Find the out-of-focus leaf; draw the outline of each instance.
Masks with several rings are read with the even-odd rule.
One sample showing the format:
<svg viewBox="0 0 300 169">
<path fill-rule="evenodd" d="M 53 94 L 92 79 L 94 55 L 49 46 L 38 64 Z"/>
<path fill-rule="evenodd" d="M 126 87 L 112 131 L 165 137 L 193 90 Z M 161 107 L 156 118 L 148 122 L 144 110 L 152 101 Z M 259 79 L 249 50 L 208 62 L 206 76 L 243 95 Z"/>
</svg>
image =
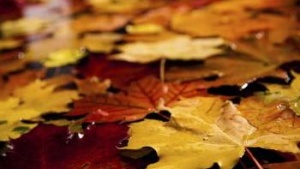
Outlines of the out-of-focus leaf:
<svg viewBox="0 0 300 169">
<path fill-rule="evenodd" d="M 186 81 L 198 79 L 203 79 L 212 77 L 216 77 L 214 79 L 201 82 L 208 87 L 224 85 L 241 85 L 256 79 L 256 78 L 265 76 L 272 72 L 276 67 L 276 65 L 270 64 L 266 64 L 262 62 L 256 61 L 250 58 L 245 57 L 241 56 L 221 56 L 217 57 L 212 57 L 205 60 L 204 63 L 194 63 L 191 65 L 186 65 L 171 66 L 166 69 L 166 73 L 165 78 L 169 81 Z"/>
<path fill-rule="evenodd" d="M 85 77 L 90 77 L 97 76 L 100 80 L 109 79 L 111 80 L 112 86 L 117 87 L 127 86 L 133 81 L 139 80 L 140 79 L 146 76 L 151 75 L 158 76 L 158 73 L 159 69 L 157 64 L 146 64 L 140 65 L 142 64 L 131 63 L 119 61 L 108 60 L 106 56 L 100 55 L 94 55 L 96 54 L 89 56 L 87 61 L 83 63 L 78 66 L 79 74 Z"/>
<path fill-rule="evenodd" d="M 79 40 L 79 46 L 88 49 L 89 51 L 96 52 L 100 52 L 107 53 L 111 52 L 114 48 L 115 47 L 114 43 L 117 41 L 122 40 L 122 35 L 118 34 L 108 33 L 104 33 L 100 34 L 89 34 L 85 35 L 82 39 Z"/>
<path fill-rule="evenodd" d="M 86 56 L 86 52 L 84 50 L 70 49 L 64 49 L 56 51 L 55 51 L 49 54 L 48 58 L 44 61 L 44 65 L 47 67 L 55 67 L 64 66 L 70 64 L 74 64 L 84 57 Z"/>
<path fill-rule="evenodd" d="M 156 34 L 161 32 L 164 31 L 164 28 L 161 26 L 157 24 L 140 24 L 138 25 L 129 25 L 126 27 L 126 31 L 131 34 Z"/>
<path fill-rule="evenodd" d="M 17 74 L 10 75 L 7 77 L 7 81 L 4 81 L 0 82 L 0 86 L 1 90 L 0 95 L 0 100 L 2 100 L 9 97 L 16 89 L 27 85 L 34 81 L 43 77 L 44 76 L 44 72 L 42 71 L 24 71 Z"/>
<path fill-rule="evenodd" d="M 168 123 L 152 120 L 147 120 L 140 122 L 131 124 L 129 133 L 130 137 L 127 149 L 137 149 L 146 146 L 153 147 L 157 152 L 160 158 L 157 163 L 149 165 L 147 168 L 184 168 L 188 169 L 207 168 L 211 167 L 215 162 L 223 169 L 233 168 L 244 152 L 244 142 L 250 134 L 254 132 L 255 128 L 250 125 L 246 119 L 241 116 L 231 103 L 226 104 L 221 99 L 213 98 L 194 97 L 189 99 L 184 99 L 174 104 L 169 110 L 171 114 L 171 119 Z"/>
<path fill-rule="evenodd" d="M 84 15 L 77 18 L 71 21 L 70 26 L 72 30 L 73 31 L 79 34 L 82 33 L 94 31 L 100 32 L 104 32 L 113 31 L 124 26 L 125 26 L 126 23 L 130 21 L 131 17 L 132 16 L 124 14 L 120 15 L 108 15 L 103 14 L 99 15 Z"/>
<path fill-rule="evenodd" d="M 38 117 L 42 114 L 46 112 L 62 112 L 68 110 L 67 105 L 69 103 L 74 99 L 78 99 L 78 95 L 76 91 L 66 90 L 59 91 L 55 91 L 56 86 L 52 85 L 48 85 L 43 81 L 37 80 L 25 86 L 17 89 L 13 92 L 12 96 L 4 100 L 0 101 L 1 106 L 0 116 L 4 123 L 0 124 L 1 133 L 0 136 L 0 140 L 7 140 L 10 138 L 16 138 L 20 136 L 23 132 L 21 133 L 15 130 L 21 127 L 26 127 L 27 131 L 37 125 L 35 124 L 28 124 L 22 123 L 22 120 L 31 120 Z"/>
<path fill-rule="evenodd" d="M 96 77 L 91 77 L 93 78 L 82 79 L 84 80 L 75 79 L 75 83 L 77 84 L 78 88 L 78 92 L 83 95 L 90 95 L 105 94 L 107 89 L 110 87 L 110 80 L 107 80 L 101 81 Z"/>
<path fill-rule="evenodd" d="M 169 83 L 162 83 L 157 79 L 153 77 L 147 77 L 140 80 L 133 82 L 126 88 L 125 88 L 116 94 L 101 95 L 86 97 L 80 100 L 74 101 L 74 109 L 68 114 L 73 116 L 76 115 L 88 115 L 85 117 L 85 121 L 92 122 L 101 122 L 124 121 L 133 121 L 138 120 L 144 117 L 148 114 L 152 112 L 157 112 L 161 110 L 164 110 L 165 106 L 168 106 L 182 97 L 192 97 L 204 93 L 202 88 L 201 83 L 187 83 L 183 84 Z"/>
<path fill-rule="evenodd" d="M 61 127 L 50 125 L 40 125 L 27 134 L 23 135 L 20 139 L 12 140 L 10 144 L 14 148 L 8 150 L 5 156 L 0 156 L 0 168 L 26 169 L 39 168 L 47 168 L 52 169 L 56 168 L 69 169 L 79 168 L 100 169 L 132 169 L 143 168 L 143 166 L 136 165 L 135 163 L 129 163 L 123 162 L 118 154 L 117 147 L 120 141 L 126 137 L 128 128 L 124 125 L 112 124 L 104 124 L 102 125 L 96 125 L 90 126 L 81 133 L 71 133 L 67 127 Z"/>
<path fill-rule="evenodd" d="M 21 46 L 22 42 L 20 40 L 10 39 L 0 39 L 0 51 L 2 50 L 9 49 L 13 49 Z"/>
<path fill-rule="evenodd" d="M 193 35 L 204 37 L 207 36 L 219 36 L 227 39 L 234 40 L 246 37 L 255 32 L 263 31 L 267 33 L 271 32 L 272 35 L 271 40 L 275 42 L 279 42 L 285 39 L 288 34 L 296 30 L 297 30 L 297 22 L 295 17 L 289 15 L 285 16 L 265 13 L 260 13 L 259 10 L 266 9 L 270 6 L 277 6 L 271 3 L 273 2 L 261 1 L 245 1 L 231 0 L 229 1 L 223 1 L 218 3 L 214 3 L 204 9 L 197 10 L 187 13 L 175 16 L 172 21 L 172 26 L 175 30 Z M 272 31 L 274 31 L 283 35 L 278 36 L 274 35 Z M 248 9 L 256 9 L 254 10 L 246 10 Z M 285 35 L 281 34 L 284 33 Z"/>
<path fill-rule="evenodd" d="M 31 35 L 39 32 L 45 28 L 49 23 L 48 21 L 43 19 L 37 18 L 24 18 L 20 19 L 12 21 L 7 21 L 3 23 L 2 23 L 0 28 L 1 32 L 4 37 L 11 37 L 18 36 Z"/>
<path fill-rule="evenodd" d="M 164 1 L 150 0 L 125 0 L 127 1 L 121 0 L 88 0 L 88 2 L 93 8 L 96 12 L 111 13 L 135 13 L 148 8 L 155 7 L 161 4 L 163 4 Z"/>
<path fill-rule="evenodd" d="M 156 61 L 164 58 L 172 60 L 202 60 L 213 55 L 215 55 L 223 53 L 223 50 L 218 48 L 220 46 L 226 44 L 224 40 L 220 38 L 193 39 L 191 37 L 182 35 L 165 40 L 156 42 L 139 42 L 126 44 L 119 47 L 122 53 L 114 55 L 110 59 L 122 60 L 132 62 L 147 63 Z"/>
</svg>

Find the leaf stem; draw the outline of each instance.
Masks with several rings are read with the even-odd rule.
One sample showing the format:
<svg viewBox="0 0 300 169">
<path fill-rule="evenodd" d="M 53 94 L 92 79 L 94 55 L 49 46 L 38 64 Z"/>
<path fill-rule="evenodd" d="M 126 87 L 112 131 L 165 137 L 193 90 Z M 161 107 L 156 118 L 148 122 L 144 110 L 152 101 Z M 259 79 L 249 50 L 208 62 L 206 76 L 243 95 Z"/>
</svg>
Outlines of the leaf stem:
<svg viewBox="0 0 300 169">
<path fill-rule="evenodd" d="M 165 81 L 165 69 L 166 59 L 164 58 L 163 57 L 160 61 L 160 79 L 163 84 Z"/>
<path fill-rule="evenodd" d="M 246 148 L 246 152 L 249 157 L 254 163 L 257 168 L 258 169 L 264 169 L 262 166 L 255 157 L 252 153 L 248 148 Z"/>
</svg>

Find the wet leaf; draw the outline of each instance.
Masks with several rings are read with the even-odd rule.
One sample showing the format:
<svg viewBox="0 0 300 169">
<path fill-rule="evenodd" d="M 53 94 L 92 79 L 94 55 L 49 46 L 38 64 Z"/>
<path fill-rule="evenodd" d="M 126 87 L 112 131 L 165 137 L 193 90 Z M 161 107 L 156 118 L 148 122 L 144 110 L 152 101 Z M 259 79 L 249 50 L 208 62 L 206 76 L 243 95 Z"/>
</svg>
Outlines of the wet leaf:
<svg viewBox="0 0 300 169">
<path fill-rule="evenodd" d="M 159 69 L 157 64 L 150 64 L 144 65 L 119 61 L 108 60 L 106 56 L 93 54 L 92 55 L 88 57 L 86 61 L 82 63 L 78 66 L 79 74 L 85 77 L 91 77 L 96 76 L 101 80 L 109 79 L 111 82 L 112 86 L 119 87 L 126 86 L 130 84 L 132 82 L 140 79 L 148 75 L 151 75 L 158 76 Z"/>
<path fill-rule="evenodd" d="M 42 114 L 46 112 L 63 112 L 68 110 L 67 105 L 69 103 L 74 99 L 78 99 L 78 95 L 76 91 L 66 90 L 59 91 L 55 91 L 56 86 L 52 85 L 48 85 L 43 81 L 37 80 L 23 87 L 17 89 L 13 92 L 11 97 L 0 101 L 1 112 L 0 113 L 1 118 L 6 122 L 0 125 L 1 131 L 0 140 L 5 140 L 6 142 L 10 138 L 16 138 L 23 134 L 14 129 L 21 127 L 23 128 L 25 127 L 29 129 L 33 128 L 37 124 L 27 124 L 22 122 L 22 120 L 32 120 L 39 117 Z"/>
<path fill-rule="evenodd" d="M 274 64 L 266 64 L 262 62 L 254 60 L 250 58 L 236 55 L 238 56 L 228 56 L 212 57 L 205 60 L 204 63 L 197 63 L 193 62 L 191 66 L 187 64 L 187 66 L 181 64 L 177 65 L 170 66 L 166 69 L 166 73 L 165 78 L 169 81 L 186 81 L 198 79 L 207 79 L 212 78 L 211 80 L 207 80 L 202 82 L 204 86 L 213 87 L 211 86 L 229 85 L 241 85 L 248 82 L 252 81 L 259 77 L 263 77 L 264 76 L 272 73 L 277 66 Z M 168 66 L 168 63 L 165 64 Z"/>
<path fill-rule="evenodd" d="M 1 32 L 4 37 L 11 37 L 20 36 L 31 35 L 37 33 L 41 31 L 49 24 L 47 20 L 42 19 L 38 18 L 23 18 L 18 20 L 12 21 L 7 21 L 3 23 L 2 23 L 0 28 Z"/>
<path fill-rule="evenodd" d="M 194 97 L 190 99 L 184 99 L 174 104 L 169 110 L 172 113 L 170 121 L 166 123 L 153 120 L 147 120 L 137 123 L 130 124 L 130 137 L 127 149 L 137 149 L 146 146 L 153 147 L 157 152 L 160 159 L 157 163 L 148 166 L 147 168 L 185 168 L 189 169 L 204 168 L 209 168 L 215 163 L 219 164 L 220 168 L 232 168 L 237 162 L 244 152 L 244 141 L 255 129 L 239 113 L 230 103 L 225 104 L 221 99 L 215 98 Z"/>
<path fill-rule="evenodd" d="M 81 133 L 70 133 L 67 127 L 59 127 L 51 125 L 40 125 L 27 134 L 23 135 L 20 139 L 12 140 L 10 144 L 13 148 L 8 151 L 5 156 L 0 156 L 0 168 L 28 169 L 31 168 L 62 168 L 66 169 L 83 168 L 87 168 L 94 169 L 98 168 L 109 169 L 129 169 L 140 168 L 141 166 L 135 168 L 135 164 L 127 163 L 123 162 L 118 154 L 117 146 L 121 140 L 125 138 L 127 129 L 126 125 L 110 124 L 104 124 L 97 126 L 90 126 Z"/>
<path fill-rule="evenodd" d="M 146 43 L 140 42 L 126 44 L 118 48 L 123 52 L 115 55 L 109 58 L 113 59 L 126 61 L 130 62 L 147 63 L 156 61 L 164 58 L 172 60 L 202 60 L 208 57 L 219 54 L 223 53 L 223 50 L 218 48 L 220 46 L 226 44 L 224 40 L 220 38 L 193 39 L 191 37 L 182 35 L 165 40 L 151 43 L 151 42 Z"/>
<path fill-rule="evenodd" d="M 230 1 L 225 1 L 217 3 L 214 3 L 204 9 L 198 10 L 183 14 L 175 16 L 172 21 L 172 28 L 178 31 L 201 37 L 212 36 L 219 36 L 227 39 L 234 40 L 246 37 L 255 32 L 270 32 L 274 31 L 280 34 L 281 33 L 292 32 L 294 31 L 286 31 L 289 30 L 297 30 L 296 26 L 297 22 L 293 17 L 285 16 L 255 12 L 264 9 L 276 7 L 285 3 L 278 0 L 278 3 L 271 2 L 265 1 L 244 1 L 232 0 Z M 285 39 L 287 35 L 277 36 L 271 37 L 272 41 L 276 42 L 281 41 Z M 248 9 L 255 9 L 253 10 L 246 10 Z"/>
<path fill-rule="evenodd" d="M 55 51 L 49 54 L 49 55 L 45 61 L 44 60 L 44 65 L 47 67 L 56 67 L 63 66 L 71 64 L 75 64 L 76 63 L 81 59 L 87 55 L 85 51 L 84 50 L 68 49 L 63 49 L 61 50 Z"/>
<path fill-rule="evenodd" d="M 266 103 L 278 102 L 282 102 L 281 103 L 283 107 L 286 106 L 286 109 L 290 109 L 296 113 L 298 115 L 300 115 L 300 88 L 299 90 L 300 82 L 300 75 L 296 73 L 292 73 L 295 77 L 290 85 L 290 86 L 277 85 L 273 84 L 266 85 L 266 86 L 268 89 L 268 90 L 265 94 L 261 96 Z"/>
<path fill-rule="evenodd" d="M 138 120 L 144 117 L 148 114 L 152 112 L 156 112 L 164 109 L 164 107 L 171 104 L 177 100 L 182 97 L 192 97 L 198 94 L 204 93 L 201 84 L 197 83 L 175 84 L 177 83 L 162 83 L 157 79 L 153 77 L 147 77 L 137 81 L 133 82 L 126 88 L 115 94 L 101 95 L 87 97 L 80 100 L 75 101 L 74 108 L 69 115 L 88 115 L 85 117 L 85 121 L 92 122 L 101 122 L 124 121 L 133 121 Z"/>
</svg>

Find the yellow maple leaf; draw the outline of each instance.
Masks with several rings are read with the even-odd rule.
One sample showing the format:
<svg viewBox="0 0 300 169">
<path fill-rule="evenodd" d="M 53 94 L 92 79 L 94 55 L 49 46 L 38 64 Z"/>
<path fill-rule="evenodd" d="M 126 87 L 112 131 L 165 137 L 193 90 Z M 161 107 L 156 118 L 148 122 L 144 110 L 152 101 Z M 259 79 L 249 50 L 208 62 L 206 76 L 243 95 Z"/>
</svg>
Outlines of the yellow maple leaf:
<svg viewBox="0 0 300 169">
<path fill-rule="evenodd" d="M 11 138 L 16 138 L 20 136 L 23 132 L 27 131 L 35 126 L 37 124 L 27 124 L 22 122 L 22 120 L 31 120 L 38 117 L 42 114 L 48 112 L 63 112 L 68 110 L 66 105 L 73 100 L 78 98 L 78 94 L 77 91 L 67 90 L 58 91 L 54 91 L 56 86 L 54 85 L 49 85 L 46 81 L 37 80 L 26 86 L 16 89 L 11 97 L 5 100 L 0 101 L 0 129 L 1 133 L 0 136 L 0 140 L 5 141 L 9 140 Z"/>
<path fill-rule="evenodd" d="M 1 24 L 0 28 L 1 32 L 4 37 L 9 37 L 20 36 L 29 35 L 40 32 L 41 31 L 49 24 L 49 21 L 43 19 L 37 18 L 23 18 L 21 19 L 20 19 L 12 21 L 7 21 Z"/>
<path fill-rule="evenodd" d="M 292 110 L 298 115 L 300 115 L 300 74 L 295 73 L 291 73 L 293 74 L 295 78 L 290 85 L 291 86 L 271 84 L 265 86 L 269 89 L 268 90 L 265 94 L 259 96 L 262 96 L 265 102 L 269 103 L 272 102 L 281 102 L 282 106 L 286 106 L 286 108 L 288 108 Z"/>
<path fill-rule="evenodd" d="M 275 15 L 264 13 L 260 13 L 259 10 L 264 9 L 268 9 L 272 7 L 279 7 L 281 3 L 275 4 L 269 0 L 260 1 L 256 0 L 247 0 L 243 1 L 235 0 L 231 0 L 227 1 L 222 1 L 218 3 L 214 3 L 206 8 L 192 11 L 192 12 L 175 15 L 171 22 L 171 27 L 177 31 L 187 33 L 196 36 L 204 37 L 209 36 L 220 36 L 229 40 L 234 40 L 246 37 L 256 32 L 267 32 L 272 42 L 282 42 L 284 39 L 297 30 L 297 21 L 289 14 L 286 16 Z M 246 9 L 253 9 L 251 11 Z"/>
<path fill-rule="evenodd" d="M 122 53 L 111 56 L 111 59 L 122 60 L 130 62 L 148 63 L 159 60 L 163 58 L 174 60 L 201 60 L 211 56 L 223 53 L 223 50 L 217 47 L 226 44 L 224 40 L 220 38 L 216 38 L 192 39 L 191 37 L 183 35 L 179 35 L 165 40 L 154 42 L 140 42 L 130 43 L 120 46 L 119 48 L 122 52 Z"/>
<path fill-rule="evenodd" d="M 250 125 L 247 120 L 240 116 L 238 112 L 231 103 L 224 103 L 221 99 L 213 98 L 195 97 L 197 98 L 185 99 L 178 102 L 169 109 L 172 114 L 171 120 L 166 123 L 154 120 L 147 120 L 137 123 L 130 124 L 130 138 L 127 149 L 137 149 L 146 146 L 153 147 L 157 152 L 160 159 L 157 163 L 149 165 L 148 168 L 162 168 L 167 169 L 176 168 L 195 169 L 211 167 L 214 163 L 218 163 L 220 167 L 224 169 L 231 168 L 236 164 L 238 160 L 244 153 L 244 141 L 249 135 L 255 131 L 255 128 Z"/>
<path fill-rule="evenodd" d="M 48 58 L 44 61 L 44 65 L 47 67 L 57 67 L 75 63 L 79 60 L 86 56 L 86 52 L 84 50 L 72 49 L 60 49 L 62 50 L 55 51 L 49 54 Z"/>
</svg>

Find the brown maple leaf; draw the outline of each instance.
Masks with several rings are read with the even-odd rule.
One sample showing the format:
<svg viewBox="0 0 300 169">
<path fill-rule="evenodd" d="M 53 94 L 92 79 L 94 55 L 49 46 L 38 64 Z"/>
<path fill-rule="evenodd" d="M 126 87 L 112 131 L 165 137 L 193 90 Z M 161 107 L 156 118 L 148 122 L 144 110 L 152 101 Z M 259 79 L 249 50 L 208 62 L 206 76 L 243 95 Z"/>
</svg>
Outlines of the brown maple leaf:
<svg viewBox="0 0 300 169">
<path fill-rule="evenodd" d="M 70 116 L 77 115 L 88 115 L 85 117 L 85 121 L 92 122 L 96 121 L 99 122 L 126 121 L 134 121 L 145 117 L 148 113 L 155 112 L 165 109 L 163 107 L 171 104 L 175 101 L 182 97 L 190 97 L 198 95 L 204 93 L 201 84 L 194 82 L 178 84 L 176 83 L 162 83 L 159 79 L 150 76 L 131 83 L 128 87 L 116 94 L 100 95 L 95 95 L 83 98 L 83 99 L 75 101 L 74 108 L 69 114 Z"/>
</svg>

